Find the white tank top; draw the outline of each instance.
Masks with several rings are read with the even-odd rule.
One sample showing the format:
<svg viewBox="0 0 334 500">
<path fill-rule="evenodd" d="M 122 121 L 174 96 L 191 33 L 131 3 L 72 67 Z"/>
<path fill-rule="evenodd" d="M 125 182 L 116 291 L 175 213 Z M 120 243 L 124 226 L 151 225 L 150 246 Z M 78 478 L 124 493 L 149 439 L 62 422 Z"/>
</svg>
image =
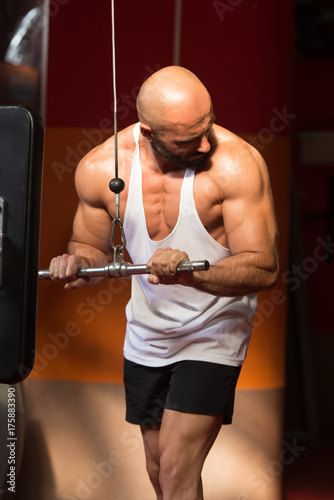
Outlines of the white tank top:
<svg viewBox="0 0 334 500">
<path fill-rule="evenodd" d="M 161 366 L 183 360 L 199 360 L 237 366 L 242 365 L 246 355 L 257 305 L 257 294 L 240 297 L 220 297 L 188 287 L 180 285 L 153 285 L 148 283 L 146 275 L 132 276 L 132 289 L 131 298 L 126 308 L 127 324 L 124 347 L 124 355 L 126 359 L 147 366 Z M 216 242 L 205 229 L 196 210 L 193 194 L 193 184 L 195 173 L 193 169 L 186 169 L 182 185 L 178 220 L 172 232 L 162 241 L 153 241 L 148 234 L 143 204 L 142 187 L 142 174 L 139 144 L 140 123 L 134 126 L 134 135 L 136 146 L 132 166 L 126 210 L 123 223 L 127 241 L 127 249 L 133 262 L 137 264 L 147 263 L 157 249 L 169 247 L 186 251 L 191 261 L 207 259 L 212 265 L 218 261 L 231 255 L 231 251 Z"/>
</svg>

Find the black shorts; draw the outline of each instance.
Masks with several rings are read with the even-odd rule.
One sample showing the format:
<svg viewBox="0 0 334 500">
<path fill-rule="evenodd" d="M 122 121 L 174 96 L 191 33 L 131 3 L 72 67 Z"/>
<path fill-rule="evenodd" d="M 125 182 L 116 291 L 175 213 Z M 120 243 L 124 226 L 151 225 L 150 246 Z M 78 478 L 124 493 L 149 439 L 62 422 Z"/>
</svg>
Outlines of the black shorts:
<svg viewBox="0 0 334 500">
<path fill-rule="evenodd" d="M 131 423 L 142 425 L 154 425 L 161 424 L 164 408 L 182 412 L 209 415 L 224 415 L 223 424 L 231 424 L 234 404 L 235 389 L 241 368 L 208 362 L 196 361 L 183 361 L 160 367 L 151 367 L 140 365 L 124 359 L 124 382 L 126 393 L 126 420 Z"/>
</svg>

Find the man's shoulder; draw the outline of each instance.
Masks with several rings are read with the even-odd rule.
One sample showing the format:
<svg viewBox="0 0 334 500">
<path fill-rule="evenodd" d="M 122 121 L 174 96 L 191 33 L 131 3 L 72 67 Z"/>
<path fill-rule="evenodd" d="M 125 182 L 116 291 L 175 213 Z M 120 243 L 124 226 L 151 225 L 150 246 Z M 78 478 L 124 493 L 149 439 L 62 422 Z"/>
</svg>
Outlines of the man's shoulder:
<svg viewBox="0 0 334 500">
<path fill-rule="evenodd" d="M 80 198 L 88 200 L 93 204 L 98 205 L 104 205 L 106 200 L 110 198 L 109 182 L 115 173 L 115 138 L 112 134 L 107 140 L 93 149 L 83 158 L 76 169 L 75 178 L 76 187 Z M 135 142 L 133 134 L 134 124 L 117 133 L 118 163 L 120 176 L 127 184 L 130 169 L 128 167 L 131 163 L 131 157 L 135 148 Z"/>
<path fill-rule="evenodd" d="M 233 132 L 218 125 L 214 124 L 213 131 L 212 144 L 215 150 L 219 153 L 234 154 L 243 153 L 258 154 L 258 151 L 249 143 L 240 136 Z"/>
<path fill-rule="evenodd" d="M 133 124 L 117 132 L 117 147 L 121 150 L 134 149 L 135 146 L 134 131 L 136 124 Z M 114 154 L 115 148 L 115 137 L 113 133 L 108 139 L 91 151 L 92 155 L 99 155 L 110 154 L 110 153 Z"/>
<path fill-rule="evenodd" d="M 212 155 L 214 162 L 222 167 L 227 164 L 230 170 L 232 163 L 236 166 L 247 163 L 253 163 L 255 164 L 263 162 L 263 158 L 257 149 L 241 137 L 238 135 L 216 124 L 213 126 L 212 143 Z"/>
<path fill-rule="evenodd" d="M 139 124 L 135 123 L 134 123 L 118 132 L 117 136 L 118 142 L 119 147 L 126 149 L 134 149 L 135 147 L 134 128 Z M 114 136 L 113 139 L 114 141 Z"/>
<path fill-rule="evenodd" d="M 85 170 L 90 169 L 99 170 L 103 170 L 107 167 L 110 171 L 110 164 L 115 160 L 115 136 L 113 134 L 102 143 L 94 148 L 81 160 L 80 167 Z M 117 147 L 119 156 L 133 152 L 135 147 L 135 142 L 133 132 L 135 125 L 134 123 L 117 133 Z"/>
<path fill-rule="evenodd" d="M 204 173 L 209 175 L 222 191 L 221 198 L 223 199 L 230 195 L 235 196 L 244 189 L 245 190 L 256 184 L 255 189 L 261 184 L 262 180 L 267 174 L 267 169 L 264 161 L 261 155 L 252 145 L 236 134 L 218 125 L 214 125 L 212 130 L 211 153 L 209 157 L 209 168 L 204 168 Z"/>
</svg>

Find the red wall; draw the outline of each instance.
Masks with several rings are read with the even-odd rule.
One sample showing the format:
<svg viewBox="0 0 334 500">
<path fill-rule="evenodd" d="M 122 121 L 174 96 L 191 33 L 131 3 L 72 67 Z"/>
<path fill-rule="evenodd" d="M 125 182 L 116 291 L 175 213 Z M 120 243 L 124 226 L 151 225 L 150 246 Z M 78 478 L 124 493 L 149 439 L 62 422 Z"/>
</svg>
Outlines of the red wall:
<svg viewBox="0 0 334 500">
<path fill-rule="evenodd" d="M 274 108 L 280 110 L 291 105 L 292 44 L 293 9 L 291 0 L 273 1 L 260 0 L 254 3 L 243 0 L 230 0 L 225 2 L 201 0 L 183 0 L 183 15 L 181 64 L 195 72 L 208 88 L 212 95 L 218 122 L 235 131 L 257 132 L 270 122 Z M 112 120 L 111 20 L 110 0 L 99 0 L 98 4 L 87 0 L 69 0 L 51 20 L 50 35 L 47 126 L 98 127 L 104 117 Z M 136 121 L 135 99 L 138 86 L 152 71 L 173 63 L 172 56 L 174 21 L 174 1 L 156 3 L 154 0 L 123 2 L 115 0 L 117 76 L 120 127 Z M 286 135 L 285 129 L 279 133 Z"/>
<path fill-rule="evenodd" d="M 87 0 L 70 0 L 50 22 L 50 34 L 48 90 L 48 106 L 47 125 L 51 127 L 57 126 L 68 127 L 99 127 L 102 119 L 113 120 L 111 33 L 111 0 L 101 0 L 94 2 Z M 119 0 L 115 2 L 116 33 L 117 83 L 117 92 L 119 103 L 119 127 L 124 127 L 136 120 L 135 100 L 138 87 L 148 75 L 161 67 L 171 64 L 173 31 L 174 2 L 159 2 L 159 8 L 154 0 L 123 2 Z"/>
</svg>

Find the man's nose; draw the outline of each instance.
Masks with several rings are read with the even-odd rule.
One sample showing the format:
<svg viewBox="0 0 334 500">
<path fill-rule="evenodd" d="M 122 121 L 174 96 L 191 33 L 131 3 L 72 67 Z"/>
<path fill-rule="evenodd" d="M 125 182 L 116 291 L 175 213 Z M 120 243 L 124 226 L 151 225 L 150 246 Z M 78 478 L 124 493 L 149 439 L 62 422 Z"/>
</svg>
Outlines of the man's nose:
<svg viewBox="0 0 334 500">
<path fill-rule="evenodd" d="M 199 152 L 206 153 L 210 151 L 211 147 L 211 146 L 206 135 L 203 135 L 199 141 L 198 147 L 197 148 L 197 152 Z"/>
</svg>

